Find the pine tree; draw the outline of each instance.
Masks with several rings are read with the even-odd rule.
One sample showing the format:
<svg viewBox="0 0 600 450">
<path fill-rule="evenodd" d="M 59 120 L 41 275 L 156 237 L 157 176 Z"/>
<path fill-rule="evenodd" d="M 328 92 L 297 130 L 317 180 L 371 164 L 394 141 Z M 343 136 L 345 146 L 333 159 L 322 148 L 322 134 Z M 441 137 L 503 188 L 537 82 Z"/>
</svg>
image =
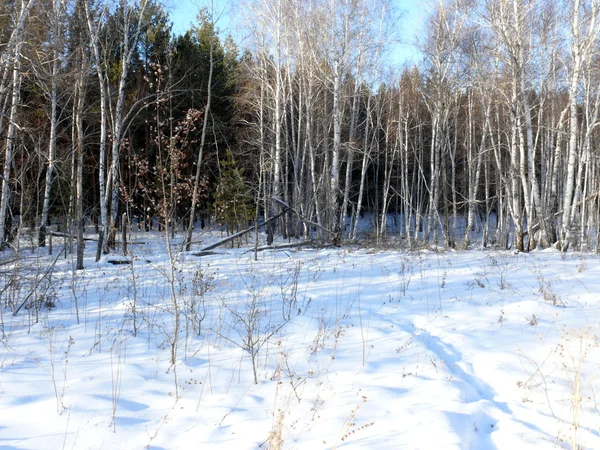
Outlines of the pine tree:
<svg viewBox="0 0 600 450">
<path fill-rule="evenodd" d="M 252 196 L 244 176 L 244 169 L 238 167 L 229 149 L 228 148 L 226 160 L 222 162 L 222 167 L 221 176 L 214 195 L 215 199 L 214 206 L 217 219 L 225 225 L 228 233 L 232 233 L 242 225 L 250 221 L 253 215 Z"/>
</svg>

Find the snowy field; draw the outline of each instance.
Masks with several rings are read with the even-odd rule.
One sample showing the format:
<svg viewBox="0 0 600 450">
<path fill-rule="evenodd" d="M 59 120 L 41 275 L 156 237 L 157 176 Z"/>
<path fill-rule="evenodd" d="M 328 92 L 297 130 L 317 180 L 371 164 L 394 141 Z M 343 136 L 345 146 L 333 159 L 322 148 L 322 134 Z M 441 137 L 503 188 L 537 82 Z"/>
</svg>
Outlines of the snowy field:
<svg viewBox="0 0 600 450">
<path fill-rule="evenodd" d="M 330 449 L 491 449 L 600 448 L 600 346 L 600 258 L 596 255 L 549 250 L 527 254 L 493 251 L 450 251 L 341 248 L 261 251 L 256 262 L 251 248 L 217 248 L 212 255 L 173 254 L 172 265 L 159 235 L 139 234 L 130 246 L 134 261 L 108 256 L 95 263 L 93 244 L 86 251 L 86 271 L 74 272 L 74 256 L 54 255 L 36 256 L 25 250 L 19 264 L 0 265 L 2 297 L 0 341 L 0 448 L 5 449 Z M 204 245 L 214 239 L 203 235 Z"/>
</svg>

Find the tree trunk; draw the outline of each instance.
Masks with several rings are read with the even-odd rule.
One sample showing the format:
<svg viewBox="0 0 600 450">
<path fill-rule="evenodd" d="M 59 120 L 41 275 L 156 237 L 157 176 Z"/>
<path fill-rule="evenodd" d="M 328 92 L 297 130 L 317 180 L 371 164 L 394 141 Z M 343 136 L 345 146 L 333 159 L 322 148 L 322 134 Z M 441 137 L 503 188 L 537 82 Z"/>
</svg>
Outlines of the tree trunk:
<svg viewBox="0 0 600 450">
<path fill-rule="evenodd" d="M 11 88 L 12 92 L 8 128 L 6 136 L 6 142 L 4 160 L 4 164 L 0 203 L 0 247 L 4 246 L 6 236 L 5 229 L 7 219 L 8 205 L 10 197 L 11 166 L 15 147 L 16 131 L 17 127 L 16 123 L 20 96 L 21 80 L 22 80 L 20 68 L 21 51 L 23 45 L 22 34 L 26 19 L 33 2 L 33 0 L 26 1 L 22 1 L 18 24 L 13 32 L 16 42 L 13 55 L 12 80 Z"/>
<path fill-rule="evenodd" d="M 74 121 L 77 129 L 76 146 L 77 161 L 75 198 L 76 196 L 76 225 L 77 241 L 76 270 L 84 270 L 84 252 L 85 246 L 84 239 L 83 190 L 83 175 L 84 153 L 84 132 L 83 117 L 85 96 L 84 81 L 86 65 L 85 55 L 82 48 L 79 50 L 80 66 L 76 87 L 76 104 Z"/>
<path fill-rule="evenodd" d="M 192 236 L 195 224 L 196 210 L 199 194 L 199 187 L 205 142 L 206 138 L 207 126 L 209 119 L 212 95 L 212 82 L 214 63 L 214 38 L 211 33 L 210 50 L 210 60 L 208 81 L 207 88 L 207 99 L 204 112 L 204 117 L 200 142 L 196 164 L 196 168 L 190 213 L 190 218 L 186 236 L 183 242 L 186 251 L 190 251 L 191 248 Z"/>
</svg>

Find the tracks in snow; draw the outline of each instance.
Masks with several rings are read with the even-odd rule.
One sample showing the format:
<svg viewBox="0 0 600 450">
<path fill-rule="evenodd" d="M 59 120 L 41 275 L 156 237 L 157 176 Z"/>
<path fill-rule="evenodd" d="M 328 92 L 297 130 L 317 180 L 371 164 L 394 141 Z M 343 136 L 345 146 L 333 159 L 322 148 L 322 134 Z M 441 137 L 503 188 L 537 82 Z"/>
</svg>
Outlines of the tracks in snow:
<svg viewBox="0 0 600 450">
<path fill-rule="evenodd" d="M 444 411 L 457 436 L 461 439 L 461 449 L 479 449 L 484 450 L 497 448 L 494 443 L 491 435 L 502 426 L 502 420 L 508 418 L 512 413 L 507 403 L 497 399 L 497 393 L 485 380 L 477 376 L 471 363 L 465 360 L 463 353 L 445 338 L 418 326 L 415 336 L 416 340 L 432 353 L 441 364 L 437 365 L 432 361 L 437 370 L 458 392 L 458 401 L 464 404 L 461 413 L 457 413 L 455 408 Z M 443 411 L 444 405 L 439 405 Z"/>
</svg>

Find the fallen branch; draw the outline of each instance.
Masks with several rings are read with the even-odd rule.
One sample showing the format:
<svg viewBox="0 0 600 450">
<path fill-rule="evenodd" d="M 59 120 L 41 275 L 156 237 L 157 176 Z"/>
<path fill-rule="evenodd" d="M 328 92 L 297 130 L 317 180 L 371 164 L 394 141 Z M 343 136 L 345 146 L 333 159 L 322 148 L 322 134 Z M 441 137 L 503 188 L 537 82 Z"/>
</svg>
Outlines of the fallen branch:
<svg viewBox="0 0 600 450">
<path fill-rule="evenodd" d="M 312 247 L 327 248 L 332 246 L 329 244 L 322 244 L 317 241 L 311 240 L 309 241 L 305 241 L 297 243 L 284 244 L 280 245 L 259 247 L 260 248 L 249 250 L 248 252 L 272 250 L 281 250 L 295 248 L 308 247 Z"/>
<path fill-rule="evenodd" d="M 57 231 L 48 233 L 47 234 L 57 237 L 70 238 L 71 236 L 74 240 L 75 237 L 70 234 L 61 232 L 55 232 Z M 128 241 L 127 244 L 130 245 L 145 245 L 149 242 L 145 241 Z M 85 241 L 98 242 L 98 239 L 90 238 L 84 238 Z M 115 240 L 115 244 L 119 244 L 123 241 Z"/>
<path fill-rule="evenodd" d="M 75 238 L 73 235 L 66 233 L 54 231 L 55 232 L 50 232 L 46 234 L 48 234 L 55 237 L 70 238 Z M 88 241 L 97 242 L 97 239 L 89 238 L 84 238 L 85 241 Z"/>
<path fill-rule="evenodd" d="M 107 259 L 106 262 L 113 265 L 127 265 L 132 263 L 132 261 L 127 259 Z"/>
<path fill-rule="evenodd" d="M 202 256 L 201 254 L 208 251 L 212 250 L 236 239 L 248 233 L 256 230 L 256 226 L 254 225 L 246 229 L 234 234 L 224 239 L 206 247 L 200 250 L 200 252 L 192 253 L 193 256 Z M 285 208 L 281 213 L 277 215 L 270 218 L 263 223 L 259 225 L 259 228 L 263 227 L 267 224 L 276 220 L 283 216 L 287 211 Z"/>
<path fill-rule="evenodd" d="M 194 256 L 201 257 L 206 256 L 210 256 L 216 254 L 217 254 L 217 252 L 209 251 L 201 251 L 199 252 L 195 252 L 191 254 Z"/>
</svg>

